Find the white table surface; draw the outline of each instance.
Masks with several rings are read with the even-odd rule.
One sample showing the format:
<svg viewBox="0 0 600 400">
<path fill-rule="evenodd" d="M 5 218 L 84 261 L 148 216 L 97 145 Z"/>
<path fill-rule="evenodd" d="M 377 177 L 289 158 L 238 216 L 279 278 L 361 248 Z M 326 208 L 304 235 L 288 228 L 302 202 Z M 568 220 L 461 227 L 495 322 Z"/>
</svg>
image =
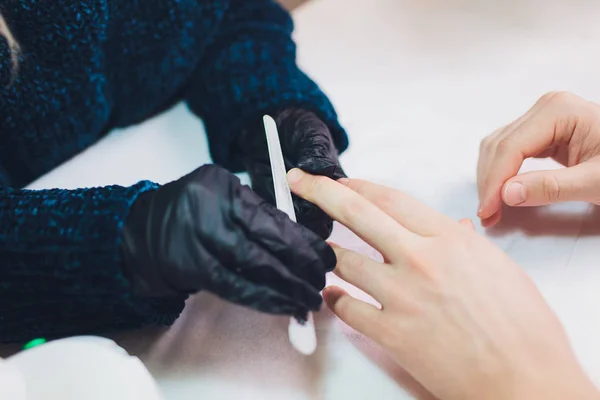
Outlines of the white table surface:
<svg viewBox="0 0 600 400">
<path fill-rule="evenodd" d="M 491 131 L 523 114 L 541 94 L 553 90 L 569 90 L 595 101 L 600 98 L 600 1 L 586 0 L 313 0 L 295 12 L 300 63 L 329 93 L 351 138 L 351 149 L 341 158 L 348 175 L 378 181 L 404 190 L 454 218 L 475 217 L 477 206 L 475 171 L 479 141 Z M 183 315 L 169 331 L 151 330 L 117 335 L 118 342 L 145 362 L 159 383 L 167 400 L 220 399 L 300 400 L 305 399 L 408 399 L 410 391 L 428 397 L 374 346 L 324 311 L 318 315 L 319 351 L 308 359 L 292 351 L 286 338 L 286 319 L 274 318 L 224 303 L 205 293 L 191 299 Z M 502 230 L 488 235 L 530 273 L 566 326 L 580 360 L 596 383 L 600 382 L 600 215 L 586 204 L 569 204 L 543 209 L 508 212 Z M 202 124 L 180 106 L 140 126 L 113 134 L 88 151 L 36 182 L 32 187 L 72 187 L 111 184 L 130 184 L 142 178 L 166 183 L 209 161 Z M 343 229 L 337 228 L 333 238 L 342 244 L 368 253 L 370 249 Z"/>
</svg>

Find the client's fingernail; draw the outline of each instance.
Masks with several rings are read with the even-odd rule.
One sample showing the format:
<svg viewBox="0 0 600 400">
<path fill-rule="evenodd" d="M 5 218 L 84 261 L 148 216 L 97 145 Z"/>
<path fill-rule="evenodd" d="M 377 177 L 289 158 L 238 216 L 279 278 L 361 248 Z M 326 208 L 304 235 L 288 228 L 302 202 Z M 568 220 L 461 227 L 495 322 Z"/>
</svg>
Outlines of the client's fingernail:
<svg viewBox="0 0 600 400">
<path fill-rule="evenodd" d="M 297 168 L 293 168 L 295 169 L 290 170 L 287 175 L 287 180 L 290 185 L 292 185 L 298 181 L 303 177 L 304 173 L 303 171 Z"/>
<path fill-rule="evenodd" d="M 336 181 L 343 185 L 349 185 L 347 184 L 351 181 L 347 178 L 341 178 Z"/>
<path fill-rule="evenodd" d="M 504 200 L 508 206 L 512 206 L 521 204 L 526 201 L 526 196 L 525 187 L 521 183 L 516 182 L 510 183 L 506 186 L 504 193 Z"/>
<path fill-rule="evenodd" d="M 458 221 L 462 225 L 466 226 L 470 228 L 475 229 L 475 227 L 471 219 L 467 218 L 464 218 Z"/>
<path fill-rule="evenodd" d="M 481 219 L 485 219 L 490 217 L 492 214 L 489 209 L 487 209 L 482 205 L 480 205 L 477 212 L 477 216 Z"/>
</svg>

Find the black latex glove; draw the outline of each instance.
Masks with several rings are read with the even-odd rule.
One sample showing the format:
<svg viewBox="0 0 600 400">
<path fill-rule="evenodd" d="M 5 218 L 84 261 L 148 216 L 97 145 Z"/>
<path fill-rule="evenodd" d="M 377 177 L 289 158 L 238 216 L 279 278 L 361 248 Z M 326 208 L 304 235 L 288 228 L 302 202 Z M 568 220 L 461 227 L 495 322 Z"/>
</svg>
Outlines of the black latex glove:
<svg viewBox="0 0 600 400">
<path fill-rule="evenodd" d="M 269 313 L 293 315 L 301 319 L 310 311 L 319 310 L 322 301 L 319 293 L 325 285 L 325 274 L 334 268 L 336 260 L 333 250 L 319 237 L 307 229 L 293 222 L 284 214 L 263 200 L 248 187 L 242 185 L 237 177 L 218 167 L 208 164 L 180 179 L 140 196 L 131 209 L 122 232 L 122 250 L 124 269 L 136 295 L 153 297 L 192 293 L 205 289 L 229 301 Z"/>
<path fill-rule="evenodd" d="M 288 171 L 293 168 L 299 168 L 314 175 L 322 175 L 336 180 L 346 176 L 339 163 L 338 153 L 327 125 L 312 112 L 299 109 L 286 109 L 273 116 L 277 124 L 285 163 Z M 247 128 L 240 135 L 237 145 L 244 156 L 244 162 L 251 179 L 253 189 L 262 197 L 268 200 L 271 204 L 275 204 L 274 189 L 264 127 L 261 119 L 249 123 Z M 298 222 L 307 227 L 324 239 L 328 238 L 332 232 L 333 221 L 324 212 L 314 205 L 296 196 L 293 196 L 295 209 Z"/>
</svg>

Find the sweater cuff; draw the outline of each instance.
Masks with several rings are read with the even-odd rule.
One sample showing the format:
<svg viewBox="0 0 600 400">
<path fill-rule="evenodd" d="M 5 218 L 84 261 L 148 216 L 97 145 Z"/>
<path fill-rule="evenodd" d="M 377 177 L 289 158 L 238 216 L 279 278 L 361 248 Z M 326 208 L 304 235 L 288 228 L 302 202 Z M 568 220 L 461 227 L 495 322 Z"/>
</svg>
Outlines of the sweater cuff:
<svg viewBox="0 0 600 400">
<path fill-rule="evenodd" d="M 53 337 L 111 330 L 137 328 L 150 323 L 170 324 L 177 318 L 184 306 L 184 298 L 160 299 L 144 299 L 133 296 L 122 270 L 120 257 L 121 231 L 130 208 L 140 194 L 158 188 L 155 183 L 141 182 L 131 187 L 113 186 L 73 190 L 56 189 L 39 191 L 4 189 L 0 190 L 0 258 L 5 269 L 0 275 L 3 287 L 0 291 L 0 314 L 3 318 L 0 328 L 0 341 L 22 340 L 30 336 L 43 335 Z"/>
</svg>

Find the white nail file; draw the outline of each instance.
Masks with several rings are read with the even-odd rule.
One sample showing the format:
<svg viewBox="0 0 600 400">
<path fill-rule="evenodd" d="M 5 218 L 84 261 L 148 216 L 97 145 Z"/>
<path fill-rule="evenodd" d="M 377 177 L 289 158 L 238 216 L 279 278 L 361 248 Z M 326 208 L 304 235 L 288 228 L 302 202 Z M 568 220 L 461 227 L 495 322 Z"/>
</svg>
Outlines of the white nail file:
<svg viewBox="0 0 600 400">
<path fill-rule="evenodd" d="M 296 222 L 296 218 L 291 193 L 286 177 L 286 171 L 276 123 L 272 117 L 265 115 L 263 121 L 266 133 L 267 143 L 273 178 L 275 198 L 277 208 L 287 214 L 292 221 Z M 289 340 L 293 347 L 301 353 L 306 355 L 310 355 L 316 350 L 317 342 L 313 316 L 310 312 L 307 321 L 303 324 L 299 323 L 294 317 L 290 318 L 288 329 Z"/>
</svg>

